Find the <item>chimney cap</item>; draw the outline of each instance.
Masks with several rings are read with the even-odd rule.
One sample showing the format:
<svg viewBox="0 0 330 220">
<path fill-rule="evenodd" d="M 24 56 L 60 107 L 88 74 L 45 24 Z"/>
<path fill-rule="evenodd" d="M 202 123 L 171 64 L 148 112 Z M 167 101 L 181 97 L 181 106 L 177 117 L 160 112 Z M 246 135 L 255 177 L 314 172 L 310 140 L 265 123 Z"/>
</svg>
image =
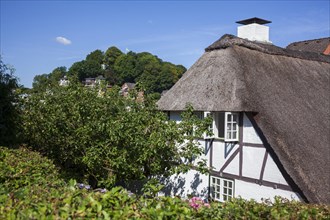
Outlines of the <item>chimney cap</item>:
<svg viewBox="0 0 330 220">
<path fill-rule="evenodd" d="M 238 21 L 235 23 L 246 25 L 255 23 L 263 25 L 261 24 L 267 24 L 272 22 L 270 21 L 255 17 L 247 19 L 239 21 Z"/>
</svg>

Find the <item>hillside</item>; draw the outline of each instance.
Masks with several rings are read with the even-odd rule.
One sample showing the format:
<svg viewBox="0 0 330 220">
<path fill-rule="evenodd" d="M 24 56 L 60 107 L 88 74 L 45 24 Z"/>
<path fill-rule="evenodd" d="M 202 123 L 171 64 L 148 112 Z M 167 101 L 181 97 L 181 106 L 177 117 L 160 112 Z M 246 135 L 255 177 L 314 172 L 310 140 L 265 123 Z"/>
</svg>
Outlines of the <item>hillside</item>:
<svg viewBox="0 0 330 220">
<path fill-rule="evenodd" d="M 67 69 L 66 67 L 57 67 L 50 74 L 35 75 L 33 82 L 33 90 L 38 91 L 44 91 L 47 87 L 58 84 L 59 80 L 65 76 L 75 76 L 82 82 L 84 82 L 86 78 L 95 78 L 102 75 L 110 85 L 121 85 L 126 82 L 138 84 L 140 89 L 143 89 L 147 94 L 155 93 L 159 93 L 172 87 L 177 80 L 181 77 L 186 70 L 184 66 L 180 65 L 176 65 L 169 62 L 166 62 L 154 55 L 147 52 L 136 53 L 131 51 L 127 53 L 124 53 L 115 46 L 110 47 L 104 52 L 100 50 L 96 50 L 88 54 L 84 60 L 73 63 L 71 67 Z"/>
</svg>

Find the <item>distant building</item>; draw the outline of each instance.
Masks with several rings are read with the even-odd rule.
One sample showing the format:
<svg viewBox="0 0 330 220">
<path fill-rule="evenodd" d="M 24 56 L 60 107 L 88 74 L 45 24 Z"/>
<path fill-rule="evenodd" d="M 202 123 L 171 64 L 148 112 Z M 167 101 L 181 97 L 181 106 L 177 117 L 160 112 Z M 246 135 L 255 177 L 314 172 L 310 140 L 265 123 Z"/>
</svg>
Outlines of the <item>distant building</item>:
<svg viewBox="0 0 330 220">
<path fill-rule="evenodd" d="M 285 48 L 292 50 L 296 50 L 308 52 L 318 53 L 326 55 L 330 55 L 330 39 L 328 36 L 327 38 L 323 38 L 311 40 L 296 42 L 290 44 Z"/>
<path fill-rule="evenodd" d="M 107 80 L 101 75 L 95 78 L 85 78 L 84 85 L 87 87 L 94 87 L 101 84 L 101 82 Z"/>
<path fill-rule="evenodd" d="M 69 83 L 69 79 L 68 81 L 67 76 L 64 76 L 64 77 L 60 79 L 59 85 L 62 86 L 67 86 Z"/>
<path fill-rule="evenodd" d="M 124 83 L 121 87 L 121 91 L 120 91 L 123 96 L 126 97 L 128 95 L 129 91 L 133 90 L 135 88 L 136 84 L 134 83 L 129 83 L 128 82 Z"/>
<path fill-rule="evenodd" d="M 127 97 L 130 91 L 134 90 L 135 88 L 136 90 L 136 84 L 134 83 L 129 83 L 128 82 L 124 83 L 121 87 L 120 94 L 124 96 L 125 97 Z M 143 102 L 144 100 L 144 92 L 142 91 L 137 91 L 137 96 L 136 100 L 139 102 Z"/>
</svg>

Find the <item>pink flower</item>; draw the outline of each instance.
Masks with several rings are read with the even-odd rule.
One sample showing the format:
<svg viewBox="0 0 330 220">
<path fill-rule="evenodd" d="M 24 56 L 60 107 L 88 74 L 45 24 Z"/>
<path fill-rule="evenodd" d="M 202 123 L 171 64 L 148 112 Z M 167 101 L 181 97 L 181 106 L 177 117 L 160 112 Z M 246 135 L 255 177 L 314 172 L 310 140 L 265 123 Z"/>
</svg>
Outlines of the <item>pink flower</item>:
<svg viewBox="0 0 330 220">
<path fill-rule="evenodd" d="M 211 206 L 207 203 L 203 203 L 205 202 L 200 198 L 198 197 L 194 197 L 189 200 L 189 205 L 193 208 L 197 210 L 199 207 L 204 206 L 209 207 Z"/>
</svg>

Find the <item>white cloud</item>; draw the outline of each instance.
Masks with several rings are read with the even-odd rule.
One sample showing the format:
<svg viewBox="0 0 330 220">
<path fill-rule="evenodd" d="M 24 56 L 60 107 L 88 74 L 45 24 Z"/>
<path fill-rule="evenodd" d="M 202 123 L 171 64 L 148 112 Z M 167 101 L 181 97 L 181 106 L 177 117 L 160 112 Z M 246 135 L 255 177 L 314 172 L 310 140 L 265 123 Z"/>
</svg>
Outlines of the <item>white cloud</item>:
<svg viewBox="0 0 330 220">
<path fill-rule="evenodd" d="M 56 41 L 61 44 L 66 45 L 70 45 L 72 42 L 68 39 L 64 37 L 58 36 L 60 37 L 56 37 Z"/>
</svg>

